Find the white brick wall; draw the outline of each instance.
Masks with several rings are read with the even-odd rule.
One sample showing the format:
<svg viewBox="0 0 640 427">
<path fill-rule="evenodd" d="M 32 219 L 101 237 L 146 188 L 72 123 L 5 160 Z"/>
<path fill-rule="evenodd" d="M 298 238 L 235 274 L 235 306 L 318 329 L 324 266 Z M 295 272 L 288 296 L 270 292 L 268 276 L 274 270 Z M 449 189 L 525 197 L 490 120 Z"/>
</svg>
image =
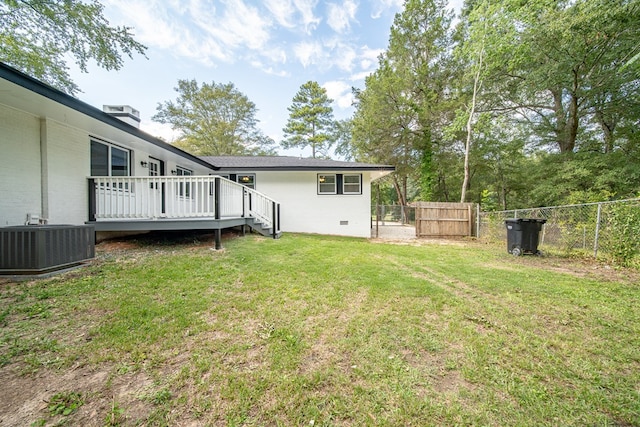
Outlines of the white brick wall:
<svg viewBox="0 0 640 427">
<path fill-rule="evenodd" d="M 41 197 L 40 182 L 41 178 L 40 157 L 40 122 L 38 118 L 29 114 L 0 105 L 0 226 L 21 225 L 25 223 L 27 213 L 41 215 Z"/>
<path fill-rule="evenodd" d="M 352 236 L 369 238 L 371 234 L 371 203 L 370 174 L 363 171 L 363 182 L 362 195 L 317 195 L 317 172 L 291 172 L 256 172 L 256 190 L 281 203 L 281 223 L 282 231 Z M 326 171 L 326 173 L 346 173 L 342 171 L 335 172 Z M 346 221 L 347 225 L 340 224 Z"/>
<path fill-rule="evenodd" d="M 51 120 L 47 120 L 42 123 L 46 126 L 47 172 L 49 211 L 49 223 L 58 224 L 83 224 L 88 218 L 88 186 L 86 178 L 90 175 L 90 140 L 86 132 L 62 124 Z"/>
</svg>

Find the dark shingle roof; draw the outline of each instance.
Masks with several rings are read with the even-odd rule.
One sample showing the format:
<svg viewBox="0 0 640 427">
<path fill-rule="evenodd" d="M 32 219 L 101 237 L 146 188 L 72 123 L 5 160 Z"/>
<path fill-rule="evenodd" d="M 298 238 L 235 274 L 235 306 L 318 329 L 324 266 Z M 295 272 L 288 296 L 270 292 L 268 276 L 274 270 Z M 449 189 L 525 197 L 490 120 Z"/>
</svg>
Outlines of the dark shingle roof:
<svg viewBox="0 0 640 427">
<path fill-rule="evenodd" d="M 283 171 L 294 170 L 356 170 L 365 171 L 369 170 L 380 171 L 395 171 L 395 166 L 386 165 L 351 162 L 333 160 L 309 158 L 304 158 L 288 156 L 201 156 L 201 159 L 223 170 L 233 171 L 248 170 L 279 170 Z"/>
</svg>

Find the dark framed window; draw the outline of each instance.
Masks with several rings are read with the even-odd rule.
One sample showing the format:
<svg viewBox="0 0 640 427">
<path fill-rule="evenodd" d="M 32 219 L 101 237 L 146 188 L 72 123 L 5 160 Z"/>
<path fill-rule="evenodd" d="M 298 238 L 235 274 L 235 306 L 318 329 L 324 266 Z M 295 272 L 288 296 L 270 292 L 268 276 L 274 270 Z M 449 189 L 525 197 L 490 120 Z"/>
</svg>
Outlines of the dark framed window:
<svg viewBox="0 0 640 427">
<path fill-rule="evenodd" d="M 343 194 L 362 194 L 362 174 L 344 174 L 342 182 Z"/>
<path fill-rule="evenodd" d="M 319 195 L 358 195 L 362 194 L 362 174 L 317 174 L 317 186 Z"/>
<path fill-rule="evenodd" d="M 130 151 L 108 143 L 100 142 L 95 140 L 91 140 L 91 176 L 130 176 Z"/>
<path fill-rule="evenodd" d="M 337 174 L 318 174 L 318 194 L 337 194 Z"/>
<path fill-rule="evenodd" d="M 237 182 L 249 188 L 254 189 L 255 189 L 255 174 L 237 174 L 236 178 L 236 182 Z"/>
</svg>

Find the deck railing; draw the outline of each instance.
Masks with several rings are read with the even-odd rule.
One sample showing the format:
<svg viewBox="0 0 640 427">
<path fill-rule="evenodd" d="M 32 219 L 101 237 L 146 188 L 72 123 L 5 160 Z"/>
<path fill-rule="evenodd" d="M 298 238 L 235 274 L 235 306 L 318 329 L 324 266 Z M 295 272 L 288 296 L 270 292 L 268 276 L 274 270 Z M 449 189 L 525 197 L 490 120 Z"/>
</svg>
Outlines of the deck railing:
<svg viewBox="0 0 640 427">
<path fill-rule="evenodd" d="M 182 219 L 209 218 L 213 219 L 236 218 L 254 218 L 266 228 L 274 228 L 274 232 L 279 232 L 279 205 L 273 200 L 254 190 L 219 176 L 176 176 L 130 177 L 89 177 L 90 198 L 89 217 L 91 221 Z"/>
</svg>

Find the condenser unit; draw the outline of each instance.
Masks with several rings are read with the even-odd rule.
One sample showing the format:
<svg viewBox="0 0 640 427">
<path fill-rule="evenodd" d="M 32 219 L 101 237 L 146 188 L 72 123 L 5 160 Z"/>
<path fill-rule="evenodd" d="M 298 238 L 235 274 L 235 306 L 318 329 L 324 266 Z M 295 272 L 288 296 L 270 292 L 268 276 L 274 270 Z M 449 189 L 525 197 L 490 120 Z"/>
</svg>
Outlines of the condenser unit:
<svg viewBox="0 0 640 427">
<path fill-rule="evenodd" d="M 93 258 L 95 254 L 95 231 L 92 225 L 35 225 L 33 226 L 13 226 L 0 228 L 0 275 L 36 275 L 53 272 L 75 266 Z"/>
</svg>

